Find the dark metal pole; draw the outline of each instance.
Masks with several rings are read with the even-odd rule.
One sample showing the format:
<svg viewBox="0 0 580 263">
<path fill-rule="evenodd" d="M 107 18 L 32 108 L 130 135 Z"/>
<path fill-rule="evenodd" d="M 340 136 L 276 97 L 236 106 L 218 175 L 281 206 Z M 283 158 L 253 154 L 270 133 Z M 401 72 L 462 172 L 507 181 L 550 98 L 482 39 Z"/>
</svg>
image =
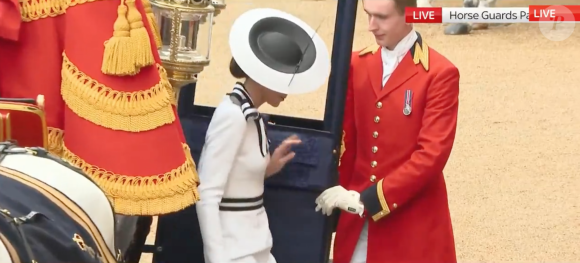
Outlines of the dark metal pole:
<svg viewBox="0 0 580 263">
<path fill-rule="evenodd" d="M 185 85 L 181 88 L 179 96 L 177 99 L 178 101 L 178 107 L 177 111 L 180 118 L 185 118 L 192 115 L 194 112 L 194 105 L 196 85 L 198 83 L 193 83 Z"/>
<path fill-rule="evenodd" d="M 337 6 L 337 13 L 336 17 L 331 65 L 331 71 L 330 75 L 326 101 L 324 123 L 324 129 L 332 133 L 335 149 L 339 153 L 341 139 L 345 100 L 347 88 L 348 79 L 354 34 L 358 0 L 339 0 Z M 336 165 L 332 165 L 335 166 L 330 171 L 335 173 Z"/>
<path fill-rule="evenodd" d="M 341 141 L 345 101 L 353 42 L 358 0 L 337 0 L 337 10 L 334 33 L 333 48 L 331 62 L 331 70 L 326 100 L 324 122 L 324 130 L 329 131 L 332 137 L 335 153 L 339 153 Z M 329 228 L 325 229 L 327 236 L 327 247 L 325 248 L 326 256 L 321 262 L 329 262 L 329 256 L 331 248 L 331 239 L 337 222 L 338 216 L 332 218 L 328 218 L 330 224 Z M 338 165 L 339 154 L 334 154 L 334 161 L 328 169 L 329 173 L 335 175 L 333 185 L 338 183 L 338 173 L 337 169 Z"/>
</svg>

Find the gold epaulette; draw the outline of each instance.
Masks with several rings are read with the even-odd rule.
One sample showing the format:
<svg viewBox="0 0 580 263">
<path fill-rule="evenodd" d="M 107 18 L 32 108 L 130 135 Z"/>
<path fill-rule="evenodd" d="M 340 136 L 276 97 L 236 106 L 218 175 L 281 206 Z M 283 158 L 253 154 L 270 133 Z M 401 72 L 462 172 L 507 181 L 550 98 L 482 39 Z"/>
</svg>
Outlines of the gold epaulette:
<svg viewBox="0 0 580 263">
<path fill-rule="evenodd" d="M 370 53 L 373 54 L 374 54 L 378 51 L 380 46 L 378 44 L 374 44 L 365 48 L 359 52 L 359 56 L 363 56 Z"/>
<path fill-rule="evenodd" d="M 426 42 L 422 40 L 416 42 L 414 47 L 413 58 L 414 64 L 417 65 L 420 63 L 426 71 L 429 71 L 429 48 Z"/>
</svg>

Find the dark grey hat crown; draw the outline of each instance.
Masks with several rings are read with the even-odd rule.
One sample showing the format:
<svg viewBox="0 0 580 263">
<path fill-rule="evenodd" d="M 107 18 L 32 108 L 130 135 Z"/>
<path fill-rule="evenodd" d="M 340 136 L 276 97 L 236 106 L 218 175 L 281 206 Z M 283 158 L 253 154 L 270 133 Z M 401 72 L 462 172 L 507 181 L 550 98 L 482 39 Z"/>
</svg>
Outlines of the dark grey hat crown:
<svg viewBox="0 0 580 263">
<path fill-rule="evenodd" d="M 286 19 L 278 17 L 267 17 L 256 22 L 252 27 L 249 33 L 249 44 L 255 56 L 263 63 L 270 68 L 279 72 L 290 74 L 295 74 L 303 72 L 309 69 L 314 63 L 316 59 L 316 50 L 311 36 L 302 28 L 298 25 Z"/>
</svg>

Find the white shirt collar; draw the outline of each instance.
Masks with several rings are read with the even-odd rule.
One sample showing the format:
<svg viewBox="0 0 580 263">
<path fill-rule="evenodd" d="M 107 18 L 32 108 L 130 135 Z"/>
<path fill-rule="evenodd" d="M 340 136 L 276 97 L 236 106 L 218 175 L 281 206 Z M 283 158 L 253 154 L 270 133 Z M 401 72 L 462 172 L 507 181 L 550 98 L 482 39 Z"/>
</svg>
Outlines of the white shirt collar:
<svg viewBox="0 0 580 263">
<path fill-rule="evenodd" d="M 417 34 L 415 30 L 410 30 L 412 31 L 400 41 L 393 50 L 389 50 L 385 47 L 382 47 L 381 51 L 383 60 L 387 58 L 400 58 L 406 55 L 409 50 L 413 47 L 418 38 Z"/>
</svg>

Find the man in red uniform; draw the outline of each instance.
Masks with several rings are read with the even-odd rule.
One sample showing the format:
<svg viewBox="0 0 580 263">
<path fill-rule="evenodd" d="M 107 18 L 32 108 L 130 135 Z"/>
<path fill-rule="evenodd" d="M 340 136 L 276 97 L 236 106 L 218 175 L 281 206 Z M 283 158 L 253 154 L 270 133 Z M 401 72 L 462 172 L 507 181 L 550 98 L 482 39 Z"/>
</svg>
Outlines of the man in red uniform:
<svg viewBox="0 0 580 263">
<path fill-rule="evenodd" d="M 369 30 L 374 34 L 377 44 L 352 54 L 350 73 L 344 117 L 343 143 L 344 147 L 339 169 L 339 185 L 326 190 L 316 199 L 317 209 L 329 215 L 335 207 L 347 212 L 341 213 L 336 232 L 334 254 L 334 263 L 456 263 L 455 247 L 443 170 L 451 151 L 456 131 L 459 85 L 459 71 L 451 62 L 431 48 L 404 18 L 404 7 L 416 7 L 416 0 L 388 0 L 382 1 L 364 0 L 363 5 L 369 19 Z"/>
<path fill-rule="evenodd" d="M 128 215 L 158 215 L 180 210 L 196 202 L 198 198 L 196 170 L 173 106 L 172 88 L 167 79 L 165 70 L 161 67 L 156 45 L 156 36 L 149 1 L 143 0 L 0 0 L 0 96 L 6 98 L 35 98 L 40 94 L 44 95 L 48 138 L 46 147 L 52 152 L 84 170 L 107 194 L 117 213 Z"/>
</svg>

